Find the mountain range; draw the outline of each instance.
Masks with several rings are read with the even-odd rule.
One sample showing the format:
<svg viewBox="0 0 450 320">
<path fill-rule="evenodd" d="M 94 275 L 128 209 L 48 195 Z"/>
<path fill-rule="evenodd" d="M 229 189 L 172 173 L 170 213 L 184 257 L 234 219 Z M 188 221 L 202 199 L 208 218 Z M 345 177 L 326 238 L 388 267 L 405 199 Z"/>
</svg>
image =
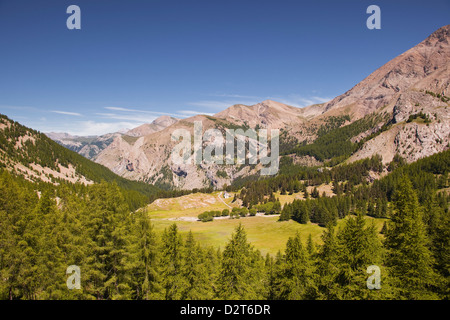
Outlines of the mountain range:
<svg viewBox="0 0 450 320">
<path fill-rule="evenodd" d="M 122 136 L 138 137 L 150 134 L 161 130 L 178 121 L 178 119 L 170 116 L 161 116 L 153 121 L 152 123 L 145 124 L 130 130 L 126 130 L 122 132 L 109 133 L 101 136 L 76 136 L 65 133 L 60 133 L 52 132 L 46 133 L 47 136 L 61 145 L 82 155 L 91 160 L 95 160 L 99 153 L 100 153 L 113 142 L 115 138 Z"/>
<path fill-rule="evenodd" d="M 262 165 L 222 165 L 202 163 L 198 165 L 177 165 L 172 162 L 170 155 L 176 142 L 171 140 L 171 133 L 177 129 L 186 129 L 193 133 L 194 122 L 201 121 L 203 131 L 213 128 L 223 131 L 228 128 L 280 129 L 281 157 L 290 157 L 296 163 L 313 166 L 330 165 L 328 163 L 353 162 L 379 153 L 384 163 L 389 163 L 397 153 L 409 163 L 449 148 L 450 125 L 448 108 L 450 99 L 450 24 L 439 29 L 419 44 L 388 62 L 345 93 L 325 103 L 298 108 L 274 101 L 268 100 L 249 106 L 240 104 L 234 105 L 212 116 L 198 115 L 189 118 L 179 119 L 165 116 L 123 133 L 118 132 L 95 137 L 81 137 L 60 133 L 47 133 L 46 135 L 60 144 L 108 168 L 115 173 L 125 178 L 170 188 L 191 189 L 212 186 L 220 188 L 238 179 L 258 174 Z M 339 147 L 343 140 L 352 147 L 347 151 Z M 320 154 L 316 151 L 321 148 L 331 151 Z M 333 153 L 333 148 L 340 149 Z"/>
</svg>

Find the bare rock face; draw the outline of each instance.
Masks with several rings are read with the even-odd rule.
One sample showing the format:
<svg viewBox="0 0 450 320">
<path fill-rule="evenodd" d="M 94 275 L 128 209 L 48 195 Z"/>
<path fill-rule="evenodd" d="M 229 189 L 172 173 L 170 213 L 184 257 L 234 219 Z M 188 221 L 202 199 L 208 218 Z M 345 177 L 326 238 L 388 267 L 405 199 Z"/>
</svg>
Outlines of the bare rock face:
<svg viewBox="0 0 450 320">
<path fill-rule="evenodd" d="M 152 122 L 154 124 L 160 127 L 160 128 L 164 128 L 168 127 L 173 124 L 177 122 L 179 119 L 169 116 L 160 116 Z"/>
<path fill-rule="evenodd" d="M 408 162 L 412 162 L 417 160 L 448 149 L 450 141 L 450 122 L 448 121 L 433 121 L 429 124 L 410 122 L 412 123 L 402 123 L 395 125 L 389 130 L 382 133 L 373 139 L 367 141 L 361 149 L 350 157 L 349 162 L 363 159 L 371 156 L 377 154 L 381 156 L 384 163 L 388 163 L 393 160 L 395 154 L 399 154 Z"/>
<path fill-rule="evenodd" d="M 130 130 L 124 133 L 119 132 L 111 133 L 99 136 L 90 136 L 86 137 L 82 136 L 74 136 L 67 133 L 59 133 L 51 132 L 45 134 L 50 138 L 65 147 L 80 154 L 89 159 L 96 160 L 100 153 L 110 145 L 114 141 L 124 135 L 132 137 L 139 137 L 160 131 L 178 121 L 178 119 L 168 116 L 161 116 L 149 124 L 144 124 L 136 128 Z"/>
<path fill-rule="evenodd" d="M 398 133 L 394 140 L 398 153 L 402 156 L 409 162 L 415 161 L 421 158 L 429 156 L 435 153 L 443 151 L 448 147 L 450 131 L 450 126 L 448 121 L 446 122 L 434 122 L 428 125 L 414 123 L 410 123 L 404 126 Z"/>
<path fill-rule="evenodd" d="M 319 166 L 323 164 L 323 163 L 317 160 L 313 157 L 309 156 L 301 156 L 301 157 L 294 154 L 293 155 L 289 155 L 290 158 L 292 158 L 294 164 L 302 166 Z"/>
</svg>

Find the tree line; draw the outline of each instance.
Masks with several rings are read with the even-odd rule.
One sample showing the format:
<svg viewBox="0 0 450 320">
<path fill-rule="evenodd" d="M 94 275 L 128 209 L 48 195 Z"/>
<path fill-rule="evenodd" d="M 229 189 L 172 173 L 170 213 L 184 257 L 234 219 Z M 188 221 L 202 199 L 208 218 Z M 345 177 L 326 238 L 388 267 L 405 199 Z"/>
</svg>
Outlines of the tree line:
<svg viewBox="0 0 450 320">
<path fill-rule="evenodd" d="M 428 209 L 422 205 L 410 179 L 405 174 L 400 177 L 392 196 L 393 213 L 381 237 L 371 222 L 361 213 L 348 218 L 340 230 L 329 223 L 322 237 L 323 244 L 314 243 L 309 236 L 305 246 L 301 234 L 289 238 L 284 249 L 275 256 L 263 255 L 248 242 L 244 228 L 239 224 L 223 250 L 198 243 L 191 232 L 182 236 L 175 223 L 161 232 L 155 232 L 145 210 L 130 211 L 118 185 L 104 182 L 89 187 L 86 193 L 79 195 L 69 189 L 56 195 L 49 190 L 39 195 L 20 179 L 2 171 L 0 177 L 0 269 L 0 298 L 5 299 L 276 299 L 447 299 L 449 295 L 449 253 L 450 229 L 448 213 L 436 202 Z M 66 269 L 71 264 L 81 268 L 81 290 L 68 290 Z M 366 271 L 369 265 L 379 266 L 381 273 L 381 290 L 368 290 L 366 281 L 369 275 Z"/>
<path fill-rule="evenodd" d="M 240 185 L 241 189 L 236 186 L 227 187 L 231 190 L 239 191 L 234 198 L 242 200 L 242 205 L 249 208 L 263 208 L 265 204 L 277 201 L 274 193 L 287 194 L 302 193 L 305 200 L 297 199 L 283 206 L 280 217 L 282 221 L 292 219 L 301 223 L 312 222 L 324 226 L 348 215 L 362 213 L 376 218 L 389 217 L 392 211 L 391 201 L 399 180 L 404 174 L 409 177 L 417 194 L 420 205 L 430 207 L 433 202 L 448 212 L 448 193 L 440 191 L 448 187 L 448 174 L 450 170 L 450 149 L 407 165 L 401 156 L 396 155 L 391 163 L 386 165 L 387 175 L 370 183 L 369 172 L 380 173 L 385 169 L 378 155 L 351 164 L 343 165 L 319 171 L 311 168 L 299 167 L 291 174 L 283 174 L 276 177 L 249 182 Z M 320 195 L 316 185 L 332 182 L 334 197 L 329 197 L 324 194 Z M 311 192 L 307 192 L 307 186 L 314 186 Z"/>
</svg>

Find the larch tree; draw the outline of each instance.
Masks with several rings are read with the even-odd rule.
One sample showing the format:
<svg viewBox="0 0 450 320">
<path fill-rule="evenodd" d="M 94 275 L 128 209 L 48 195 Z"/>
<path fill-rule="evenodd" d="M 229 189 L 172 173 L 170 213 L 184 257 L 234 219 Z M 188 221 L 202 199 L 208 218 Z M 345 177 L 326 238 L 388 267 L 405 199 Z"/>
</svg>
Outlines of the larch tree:
<svg viewBox="0 0 450 320">
<path fill-rule="evenodd" d="M 336 281 L 342 288 L 342 299 L 370 299 L 381 298 L 381 292 L 377 290 L 368 290 L 366 281 L 368 276 L 367 271 L 368 267 L 374 265 L 381 269 L 382 265 L 382 246 L 373 222 L 367 226 L 366 218 L 362 214 L 358 214 L 355 218 L 351 217 L 347 220 L 344 227 L 339 231 L 337 236 L 340 254 L 338 258 L 339 273 L 336 277 Z"/>
<path fill-rule="evenodd" d="M 180 234 L 178 232 L 177 224 L 172 224 L 169 228 L 165 229 L 162 236 L 161 265 L 161 274 L 163 281 L 164 296 L 166 300 L 178 300 L 182 298 L 182 295 L 187 285 L 186 281 L 183 277 L 182 273 L 183 245 L 183 241 Z"/>
<path fill-rule="evenodd" d="M 258 268 L 254 265 L 257 261 L 254 256 L 255 252 L 247 240 L 246 232 L 240 223 L 223 251 L 221 266 L 217 283 L 217 294 L 220 299 L 256 299 L 261 298 L 260 286 L 264 283 L 258 276 Z"/>
<path fill-rule="evenodd" d="M 429 242 L 423 220 L 422 209 L 419 204 L 418 199 L 411 182 L 407 176 L 402 176 L 399 181 L 396 191 L 393 198 L 394 210 L 395 210 L 387 229 L 385 245 L 388 250 L 387 259 L 387 264 L 390 273 L 394 279 L 394 284 L 396 288 L 401 296 L 410 299 L 421 299 L 434 298 L 435 296 L 432 291 L 435 277 L 434 271 L 432 267 L 434 262 L 432 255 L 428 246 Z"/>
<path fill-rule="evenodd" d="M 189 231 L 184 245 L 183 260 L 181 268 L 182 276 L 185 280 L 186 284 L 181 297 L 184 300 L 195 300 L 210 299 L 213 297 L 212 284 L 209 277 L 206 263 L 203 259 L 203 249 L 197 244 L 191 231 Z"/>
<path fill-rule="evenodd" d="M 308 257 L 308 253 L 303 247 L 299 234 L 297 233 L 295 237 L 290 237 L 287 242 L 282 266 L 278 271 L 278 280 L 276 285 L 277 289 L 276 299 L 285 300 L 291 300 L 314 299 L 316 295 L 315 288 L 312 278 L 312 271 Z"/>
</svg>

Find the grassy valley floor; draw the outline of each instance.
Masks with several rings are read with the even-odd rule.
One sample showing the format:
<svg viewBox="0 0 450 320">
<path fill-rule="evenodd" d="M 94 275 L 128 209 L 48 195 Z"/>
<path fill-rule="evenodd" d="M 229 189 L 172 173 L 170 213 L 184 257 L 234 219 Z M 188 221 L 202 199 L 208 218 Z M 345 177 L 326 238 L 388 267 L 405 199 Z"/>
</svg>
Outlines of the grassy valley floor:
<svg viewBox="0 0 450 320">
<path fill-rule="evenodd" d="M 182 234 L 192 231 L 196 239 L 201 243 L 218 247 L 223 249 L 237 226 L 241 223 L 247 233 L 248 241 L 254 245 L 264 255 L 268 253 L 274 255 L 280 250 L 284 251 L 287 240 L 298 232 L 305 245 L 310 234 L 314 243 L 322 244 L 321 236 L 325 228 L 312 223 L 302 224 L 291 220 L 280 222 L 278 216 L 250 216 L 233 219 L 226 217 L 216 218 L 210 222 L 196 221 L 197 216 L 204 211 L 229 209 L 237 205 L 231 204 L 232 198 L 224 199 L 220 191 L 210 194 L 198 193 L 170 199 L 160 199 L 148 206 L 147 210 L 155 230 L 161 231 L 175 222 Z M 373 221 L 379 231 L 387 219 L 376 219 L 367 216 L 366 219 Z M 298 194 L 280 196 L 280 200 L 284 203 L 293 201 Z M 343 225 L 345 219 L 340 219 L 338 223 L 338 228 Z"/>
</svg>

